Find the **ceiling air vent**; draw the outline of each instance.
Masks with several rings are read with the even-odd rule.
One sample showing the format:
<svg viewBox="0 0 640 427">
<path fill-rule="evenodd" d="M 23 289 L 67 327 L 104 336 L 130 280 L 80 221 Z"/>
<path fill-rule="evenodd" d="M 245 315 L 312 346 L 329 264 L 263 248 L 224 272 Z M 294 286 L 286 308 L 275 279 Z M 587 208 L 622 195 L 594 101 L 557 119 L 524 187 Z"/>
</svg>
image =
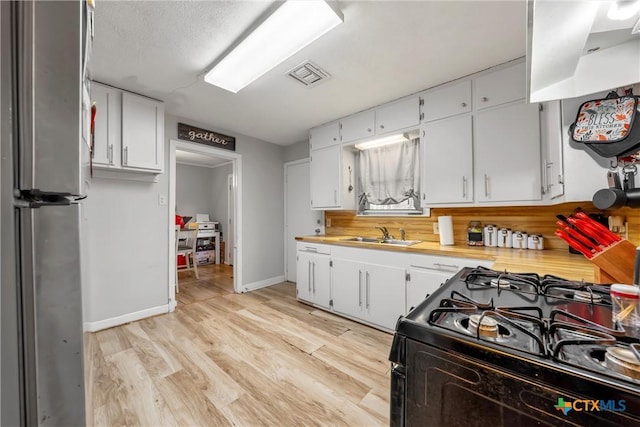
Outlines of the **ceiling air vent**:
<svg viewBox="0 0 640 427">
<path fill-rule="evenodd" d="M 311 87 L 331 78 L 330 74 L 308 60 L 290 70 L 287 74 L 292 78 L 306 86 Z"/>
</svg>

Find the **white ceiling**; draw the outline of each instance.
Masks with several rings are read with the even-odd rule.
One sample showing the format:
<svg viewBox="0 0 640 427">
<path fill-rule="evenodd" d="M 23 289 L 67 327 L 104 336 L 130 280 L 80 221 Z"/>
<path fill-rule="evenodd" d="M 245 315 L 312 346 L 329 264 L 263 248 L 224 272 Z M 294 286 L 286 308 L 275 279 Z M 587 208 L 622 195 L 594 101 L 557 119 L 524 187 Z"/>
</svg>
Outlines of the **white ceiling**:
<svg viewBox="0 0 640 427">
<path fill-rule="evenodd" d="M 344 14 L 344 23 L 290 58 L 235 95 L 206 83 L 202 79 L 209 66 L 263 14 L 273 6 L 273 1 L 154 1 L 128 2 L 96 1 L 95 34 L 92 62 L 93 79 L 165 101 L 166 113 L 204 122 L 233 134 L 238 133 L 286 146 L 306 139 L 309 128 L 478 71 L 525 55 L 526 0 L 480 1 L 450 1 L 339 1 L 338 5 Z M 306 88 L 284 74 L 307 58 L 331 73 L 332 79 L 312 88 Z"/>
<path fill-rule="evenodd" d="M 185 151 L 180 150 L 176 150 L 176 163 L 190 165 L 195 166 L 208 167 L 210 168 L 222 165 L 222 164 L 229 163 L 229 159 L 221 157 L 218 157 Z"/>
</svg>

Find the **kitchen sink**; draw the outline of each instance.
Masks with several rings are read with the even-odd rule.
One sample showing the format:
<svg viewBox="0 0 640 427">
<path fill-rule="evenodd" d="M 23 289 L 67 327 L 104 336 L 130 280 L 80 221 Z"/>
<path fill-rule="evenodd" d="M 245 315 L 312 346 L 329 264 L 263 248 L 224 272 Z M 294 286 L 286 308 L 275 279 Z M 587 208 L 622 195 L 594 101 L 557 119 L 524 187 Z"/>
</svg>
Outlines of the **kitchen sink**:
<svg viewBox="0 0 640 427">
<path fill-rule="evenodd" d="M 343 241 L 355 242 L 370 243 L 377 243 L 385 245 L 402 246 L 410 246 L 421 242 L 422 241 L 412 240 L 386 239 L 365 237 L 354 237 L 350 238 L 340 239 Z"/>
</svg>

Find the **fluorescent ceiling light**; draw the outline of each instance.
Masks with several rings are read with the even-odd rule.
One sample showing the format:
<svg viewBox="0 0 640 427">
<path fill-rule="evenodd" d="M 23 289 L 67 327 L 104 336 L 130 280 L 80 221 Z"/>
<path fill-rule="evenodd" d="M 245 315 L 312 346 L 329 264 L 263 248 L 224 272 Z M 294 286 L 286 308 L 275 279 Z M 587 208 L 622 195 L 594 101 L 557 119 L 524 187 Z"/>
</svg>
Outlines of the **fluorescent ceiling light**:
<svg viewBox="0 0 640 427">
<path fill-rule="evenodd" d="M 385 146 L 408 141 L 410 137 L 406 134 L 396 134 L 357 144 L 354 147 L 360 150 L 363 150 Z"/>
<path fill-rule="evenodd" d="M 295 1 L 291 0 L 285 2 L 227 55 L 214 66 L 203 78 L 206 82 L 220 87 L 231 92 L 236 93 L 294 54 L 338 25 L 343 22 L 343 15 L 324 1 L 316 0 Z"/>
<path fill-rule="evenodd" d="M 640 0 L 617 0 L 611 4 L 607 15 L 609 19 L 616 20 L 624 20 L 628 19 L 632 17 L 640 11 Z"/>
</svg>

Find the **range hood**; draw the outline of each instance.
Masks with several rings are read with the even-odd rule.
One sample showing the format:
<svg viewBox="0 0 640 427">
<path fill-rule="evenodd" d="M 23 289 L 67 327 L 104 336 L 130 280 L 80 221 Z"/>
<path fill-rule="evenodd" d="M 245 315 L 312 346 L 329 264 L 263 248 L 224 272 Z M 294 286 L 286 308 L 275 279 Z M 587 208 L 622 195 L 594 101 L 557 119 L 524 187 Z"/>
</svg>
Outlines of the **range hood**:
<svg viewBox="0 0 640 427">
<path fill-rule="evenodd" d="M 607 14 L 614 1 L 572 0 L 565 1 L 549 0 L 527 0 L 528 31 L 527 36 L 527 62 L 529 82 L 529 102 L 539 102 L 576 97 L 624 86 L 632 85 L 640 82 L 640 32 L 633 34 L 632 32 L 640 19 L 640 13 L 635 13 L 632 17 L 622 20 L 613 20 L 608 18 Z"/>
</svg>

